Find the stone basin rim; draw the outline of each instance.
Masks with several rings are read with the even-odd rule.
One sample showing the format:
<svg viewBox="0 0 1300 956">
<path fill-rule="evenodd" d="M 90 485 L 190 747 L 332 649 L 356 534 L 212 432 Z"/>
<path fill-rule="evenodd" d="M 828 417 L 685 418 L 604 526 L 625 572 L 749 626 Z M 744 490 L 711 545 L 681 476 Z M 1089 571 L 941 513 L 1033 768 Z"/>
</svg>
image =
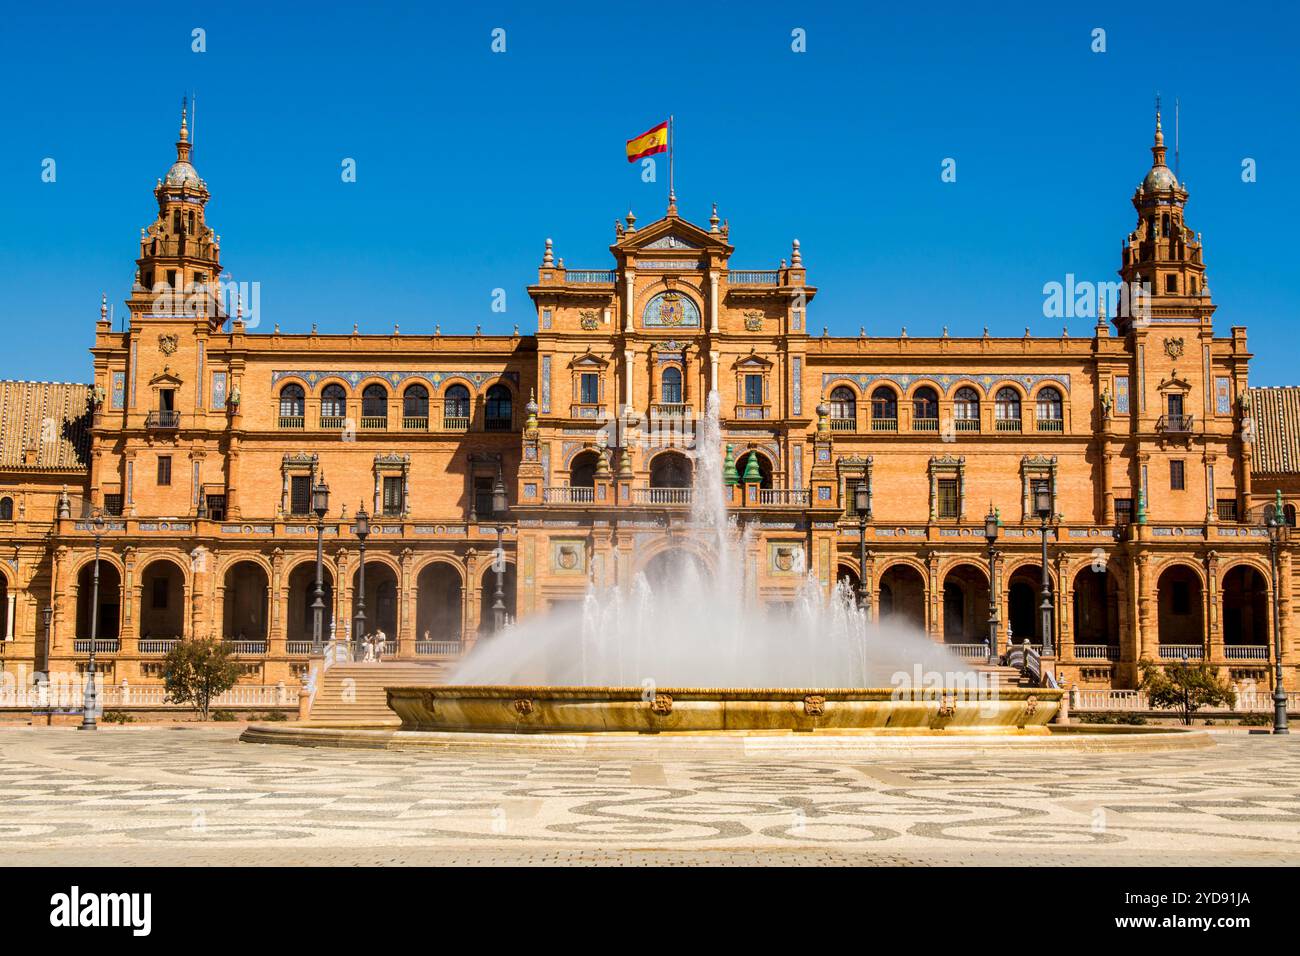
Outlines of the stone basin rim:
<svg viewBox="0 0 1300 956">
<path fill-rule="evenodd" d="M 1012 685 L 990 684 L 985 686 L 932 688 L 851 688 L 795 687 L 772 688 L 655 686 L 651 689 L 628 686 L 530 685 L 395 685 L 384 688 L 388 693 L 419 694 L 448 699 L 481 698 L 517 699 L 526 697 L 564 700 L 573 699 L 644 700 L 647 693 L 665 695 L 685 699 L 698 698 L 712 700 L 798 700 L 811 695 L 833 700 L 859 700 L 940 701 L 944 698 L 1026 700 L 1032 697 L 1045 701 L 1058 700 L 1066 693 L 1063 688 L 1029 688 Z"/>
</svg>

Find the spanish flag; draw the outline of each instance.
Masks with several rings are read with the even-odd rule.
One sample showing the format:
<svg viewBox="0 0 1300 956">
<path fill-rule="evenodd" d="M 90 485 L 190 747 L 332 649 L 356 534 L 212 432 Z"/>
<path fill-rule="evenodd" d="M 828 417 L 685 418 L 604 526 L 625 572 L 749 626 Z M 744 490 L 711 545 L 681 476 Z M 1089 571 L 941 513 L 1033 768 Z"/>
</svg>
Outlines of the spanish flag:
<svg viewBox="0 0 1300 956">
<path fill-rule="evenodd" d="M 668 148 L 668 122 L 666 121 L 632 139 L 628 140 L 626 145 L 628 162 L 632 162 L 650 155 L 666 152 Z"/>
</svg>

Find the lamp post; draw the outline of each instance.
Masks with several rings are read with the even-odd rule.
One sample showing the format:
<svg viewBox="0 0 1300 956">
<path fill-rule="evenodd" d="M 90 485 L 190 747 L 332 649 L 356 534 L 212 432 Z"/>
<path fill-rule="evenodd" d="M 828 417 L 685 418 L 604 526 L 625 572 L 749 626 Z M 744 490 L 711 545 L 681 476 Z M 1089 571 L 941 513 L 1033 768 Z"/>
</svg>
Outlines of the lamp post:
<svg viewBox="0 0 1300 956">
<path fill-rule="evenodd" d="M 44 653 L 42 663 L 42 670 L 48 669 L 48 664 L 50 651 L 53 610 L 52 606 L 47 604 L 41 611 L 45 637 Z"/>
<path fill-rule="evenodd" d="M 494 633 L 498 633 L 503 629 L 506 609 L 504 602 L 504 585 L 505 559 L 503 545 L 504 526 L 499 521 L 504 517 L 508 507 L 507 495 L 502 476 L 498 471 L 492 494 L 493 513 L 498 520 L 496 528 L 497 538 L 497 547 L 494 559 L 495 583 L 494 602 L 492 608 L 493 613 Z"/>
<path fill-rule="evenodd" d="M 866 543 L 865 534 L 867 523 L 871 518 L 870 495 L 866 482 L 862 481 L 857 484 L 854 491 L 854 507 L 859 519 L 859 573 L 858 606 L 865 611 L 869 611 L 870 605 L 870 596 L 867 585 L 866 574 Z"/>
<path fill-rule="evenodd" d="M 1052 513 L 1052 496 L 1050 483 L 1042 480 L 1035 485 L 1035 509 L 1041 520 L 1042 576 L 1042 598 L 1040 607 L 1042 627 L 1042 655 L 1049 656 L 1054 655 L 1053 638 L 1053 612 L 1051 586 L 1048 568 L 1048 523 Z"/>
<path fill-rule="evenodd" d="M 1272 617 L 1274 644 L 1274 717 L 1273 734 L 1289 734 L 1287 708 L 1287 695 L 1283 685 L 1282 648 L 1280 626 L 1279 588 L 1280 584 L 1279 563 L 1279 551 L 1285 519 L 1280 489 L 1275 494 L 1274 504 L 1265 508 L 1265 522 L 1268 532 L 1270 552 L 1270 569 L 1272 580 Z"/>
<path fill-rule="evenodd" d="M 312 648 L 313 654 L 319 654 L 322 648 L 324 603 L 323 580 L 323 539 L 325 526 L 324 519 L 328 511 L 329 489 L 322 476 L 312 489 L 312 509 L 317 517 L 317 539 L 314 600 L 312 606 L 313 617 Z"/>
<path fill-rule="evenodd" d="M 985 520 L 985 535 L 988 547 L 989 599 L 988 626 L 988 651 L 987 660 L 989 664 L 994 664 L 997 658 L 998 604 L 998 590 L 996 584 L 996 554 L 995 547 L 999 534 L 999 516 L 990 502 L 990 509 Z"/>
<path fill-rule="evenodd" d="M 354 531 L 360 542 L 358 577 L 358 587 L 354 602 L 355 607 L 353 629 L 354 659 L 360 662 L 363 658 L 363 636 L 365 628 L 365 553 L 366 539 L 370 532 L 368 515 L 362 502 L 355 516 Z"/>
<path fill-rule="evenodd" d="M 97 730 L 96 719 L 97 699 L 95 655 L 98 628 L 100 566 L 100 556 L 102 536 L 106 523 L 102 513 L 97 512 L 91 520 L 95 543 L 91 608 L 91 629 L 89 645 L 89 655 L 83 700 L 83 720 L 79 726 L 80 730 Z"/>
</svg>

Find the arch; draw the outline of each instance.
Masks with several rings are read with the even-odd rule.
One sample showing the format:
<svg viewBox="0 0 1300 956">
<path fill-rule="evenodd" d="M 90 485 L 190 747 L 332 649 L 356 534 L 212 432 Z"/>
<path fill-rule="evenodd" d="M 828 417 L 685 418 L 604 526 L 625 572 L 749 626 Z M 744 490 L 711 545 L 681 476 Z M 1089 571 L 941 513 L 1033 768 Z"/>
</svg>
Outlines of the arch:
<svg viewBox="0 0 1300 956">
<path fill-rule="evenodd" d="M 1268 579 L 1252 563 L 1242 562 L 1231 567 L 1224 573 L 1221 593 L 1224 643 L 1228 645 L 1265 645 L 1269 644 L 1270 620 Z"/>
<path fill-rule="evenodd" d="M 420 383 L 414 383 L 407 386 L 403 393 L 403 418 L 428 418 L 429 410 L 429 392 L 427 387 Z"/>
<path fill-rule="evenodd" d="M 281 388 L 279 394 L 279 414 L 281 418 L 302 418 L 305 414 L 305 391 L 303 387 L 295 382 L 290 382 Z"/>
<path fill-rule="evenodd" d="M 14 499 L 10 496 L 0 497 L 0 521 L 12 521 L 14 518 Z"/>
<path fill-rule="evenodd" d="M 873 391 L 871 397 L 872 420 L 896 420 L 898 416 L 898 392 L 892 387 L 885 385 L 879 385 Z"/>
<path fill-rule="evenodd" d="M 989 605 L 989 591 L 987 571 L 973 564 L 963 562 L 952 565 L 943 577 L 943 638 L 946 643 L 982 643 L 988 635 Z"/>
<path fill-rule="evenodd" d="M 434 560 L 425 564 L 416 575 L 416 609 L 415 632 L 417 641 L 462 641 L 463 604 L 463 578 L 459 567 L 444 560 Z"/>
<path fill-rule="evenodd" d="M 1009 642 L 1020 643 L 1027 638 L 1033 643 L 1043 643 L 1043 632 L 1041 608 L 1042 598 L 1042 567 L 1040 563 L 1027 559 L 1005 571 L 1007 611 L 1006 628 Z M 1048 576 L 1053 602 L 1053 624 L 1056 618 L 1056 599 L 1057 585 L 1050 566 Z"/>
<path fill-rule="evenodd" d="M 484 425 L 486 431 L 509 431 L 512 426 L 512 414 L 513 394 L 507 386 L 499 382 L 490 386 L 486 391 L 484 408 L 485 412 Z"/>
<path fill-rule="evenodd" d="M 329 382 L 320 389 L 320 414 L 322 418 L 334 418 L 343 419 L 347 413 L 347 391 L 344 385 L 338 382 Z"/>
<path fill-rule="evenodd" d="M 970 385 L 964 385 L 954 390 L 953 409 L 954 419 L 958 421 L 979 421 L 981 400 L 979 392 Z"/>
<path fill-rule="evenodd" d="M 8 640 L 11 636 L 9 632 L 9 584 L 7 575 L 0 573 L 0 640 Z"/>
<path fill-rule="evenodd" d="M 461 382 L 454 381 L 444 387 L 442 395 L 444 419 L 455 418 L 468 419 L 470 415 L 470 389 Z"/>
<path fill-rule="evenodd" d="M 737 472 L 741 475 L 742 481 L 751 456 L 755 456 L 760 476 L 760 489 L 772 489 L 773 464 L 765 454 L 755 449 L 750 449 L 740 456 L 736 461 Z"/>
<path fill-rule="evenodd" d="M 488 635 L 493 633 L 495 626 L 495 614 L 494 610 L 496 581 L 496 573 L 490 562 L 480 576 L 480 601 L 479 634 Z M 503 573 L 503 600 L 506 622 L 512 621 L 516 615 L 516 570 L 513 562 L 507 561 Z"/>
<path fill-rule="evenodd" d="M 833 420 L 848 421 L 856 421 L 857 392 L 848 385 L 841 384 L 832 389 L 829 396 L 830 416 Z"/>
<path fill-rule="evenodd" d="M 640 573 L 644 575 L 652 590 L 658 593 L 679 585 L 685 579 L 691 578 L 699 582 L 709 581 L 712 576 L 710 566 L 704 557 L 691 548 L 674 543 L 670 543 L 648 556 L 641 565 Z"/>
<path fill-rule="evenodd" d="M 383 557 L 367 556 L 365 563 L 364 626 L 366 635 L 371 635 L 382 629 L 386 641 L 396 640 L 398 628 L 398 607 L 400 570 Z M 360 566 L 352 572 L 352 589 L 353 601 L 349 621 L 355 622 L 360 573 Z M 352 633 L 352 639 L 356 641 L 357 635 Z"/>
<path fill-rule="evenodd" d="M 887 566 L 878 577 L 878 588 L 877 605 L 881 621 L 911 626 L 920 630 L 925 629 L 926 575 L 910 562 L 900 561 Z"/>
<path fill-rule="evenodd" d="M 1022 417 L 1021 409 L 1024 396 L 1018 388 L 1010 385 L 1004 385 L 997 388 L 994 399 L 995 421 L 1020 421 Z"/>
<path fill-rule="evenodd" d="M 976 393 L 976 397 L 981 400 L 987 398 L 987 392 L 983 385 L 976 379 L 963 377 L 950 382 L 948 388 L 948 393 L 955 396 L 957 392 L 963 389 L 971 389 Z"/>
<path fill-rule="evenodd" d="M 228 566 L 223 577 L 224 584 L 223 605 L 223 637 L 230 640 L 265 641 L 268 633 L 270 587 L 267 570 L 260 561 L 244 558 L 235 561 Z"/>
<path fill-rule="evenodd" d="M 387 386 L 379 382 L 372 382 L 364 387 L 362 391 L 362 418 L 386 419 L 388 414 L 388 400 L 389 392 Z"/>
<path fill-rule="evenodd" d="M 570 464 L 570 475 L 569 486 L 577 488 L 594 488 L 595 476 L 599 463 L 599 452 L 588 449 L 576 454 Z"/>
<path fill-rule="evenodd" d="M 292 566 L 288 573 L 288 606 L 286 610 L 286 641 L 308 641 L 313 640 L 315 588 L 315 558 L 307 558 Z M 322 615 L 321 634 L 322 642 L 330 639 L 331 622 L 334 618 L 334 573 L 328 562 L 322 562 L 322 596 L 324 607 Z"/>
<path fill-rule="evenodd" d="M 650 294 L 642 311 L 642 326 L 647 327 L 677 327 L 698 328 L 701 324 L 701 308 L 694 298 L 677 288 L 665 289 Z"/>
<path fill-rule="evenodd" d="M 835 579 L 837 583 L 845 583 L 856 600 L 859 591 L 861 579 L 856 566 L 841 560 L 837 565 Z"/>
<path fill-rule="evenodd" d="M 939 414 L 939 398 L 937 390 L 929 385 L 922 385 L 913 390 L 911 398 L 913 417 L 913 421 L 937 421 Z"/>
<path fill-rule="evenodd" d="M 170 557 L 158 557 L 150 560 L 143 566 L 140 575 L 139 637 L 144 639 L 182 638 L 185 630 L 185 598 L 187 581 L 184 568 Z"/>
<path fill-rule="evenodd" d="M 1061 421 L 1063 417 L 1063 396 L 1061 390 L 1052 385 L 1045 385 L 1039 388 L 1035 396 L 1035 413 L 1037 421 Z"/>
<path fill-rule="evenodd" d="M 681 404 L 683 400 L 683 377 L 681 368 L 675 365 L 668 365 L 663 370 L 660 376 L 660 384 L 659 399 L 662 404 Z"/>
<path fill-rule="evenodd" d="M 1284 503 L 1283 510 L 1284 523 L 1289 527 L 1296 527 L 1297 514 L 1297 510 L 1295 505 L 1291 503 Z"/>
<path fill-rule="evenodd" d="M 675 451 L 662 451 L 651 459 L 649 467 L 649 486 L 653 488 L 688 488 L 692 487 L 693 470 L 692 463 L 685 455 Z"/>
<path fill-rule="evenodd" d="M 1081 568 L 1075 576 L 1072 585 L 1073 636 L 1075 645 L 1115 645 L 1119 643 L 1120 628 L 1118 619 L 1120 604 L 1119 585 L 1114 575 L 1104 563 L 1100 568 L 1092 564 Z"/>
<path fill-rule="evenodd" d="M 122 573 L 116 562 L 101 558 L 99 568 L 98 618 L 96 632 L 97 639 L 112 640 L 120 637 L 120 631 L 122 595 L 121 591 Z M 82 564 L 78 573 L 77 614 L 76 638 L 90 639 L 92 629 L 91 614 L 94 591 L 93 577 L 95 561 L 91 558 Z"/>
<path fill-rule="evenodd" d="M 1203 646 L 1205 636 L 1203 606 L 1203 578 L 1200 569 L 1176 560 L 1166 564 L 1157 579 L 1158 639 L 1160 644 Z"/>
</svg>

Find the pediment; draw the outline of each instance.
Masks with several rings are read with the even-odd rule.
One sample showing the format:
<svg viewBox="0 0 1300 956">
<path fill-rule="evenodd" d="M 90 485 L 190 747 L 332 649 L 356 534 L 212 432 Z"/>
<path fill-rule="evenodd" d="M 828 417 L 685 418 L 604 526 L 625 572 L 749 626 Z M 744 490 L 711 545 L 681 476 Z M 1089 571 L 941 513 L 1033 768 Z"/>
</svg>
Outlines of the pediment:
<svg viewBox="0 0 1300 956">
<path fill-rule="evenodd" d="M 161 385 L 165 386 L 172 385 L 178 386 L 183 384 L 183 379 L 168 367 L 164 366 L 163 370 L 152 377 L 148 383 L 151 387 Z"/>
<path fill-rule="evenodd" d="M 711 232 L 674 215 L 661 219 L 635 231 L 622 233 L 613 249 L 625 252 L 698 252 L 708 249 L 721 249 L 726 256 L 733 250 L 721 232 Z"/>
<path fill-rule="evenodd" d="M 1192 388 L 1192 384 L 1186 379 L 1179 376 L 1176 370 L 1172 370 L 1170 376 L 1159 383 L 1158 388 L 1159 392 L 1173 391 L 1190 392 Z"/>
<path fill-rule="evenodd" d="M 589 351 L 581 355 L 574 357 L 568 365 L 572 368 L 603 368 L 609 366 L 609 361 Z"/>
<path fill-rule="evenodd" d="M 733 367 L 738 369 L 753 368 L 770 368 L 773 363 L 756 354 L 750 354 L 739 359 L 735 362 Z"/>
</svg>

